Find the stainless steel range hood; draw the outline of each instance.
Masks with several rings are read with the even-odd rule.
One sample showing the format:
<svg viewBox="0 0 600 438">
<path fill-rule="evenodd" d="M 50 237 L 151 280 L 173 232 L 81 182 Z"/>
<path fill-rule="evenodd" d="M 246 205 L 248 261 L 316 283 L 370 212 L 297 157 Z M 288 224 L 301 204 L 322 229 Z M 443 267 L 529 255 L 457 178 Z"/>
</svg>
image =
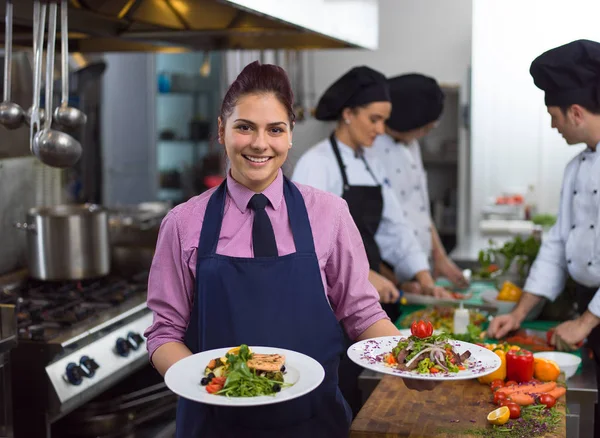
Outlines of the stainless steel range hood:
<svg viewBox="0 0 600 438">
<path fill-rule="evenodd" d="M 70 51 L 83 53 L 140 51 L 167 52 L 237 49 L 301 49 L 357 47 L 376 49 L 378 28 L 377 18 L 378 7 L 377 0 L 69 0 Z M 14 0 L 14 45 L 16 50 L 32 47 L 32 0 Z M 4 13 L 4 3 L 0 10 Z"/>
</svg>

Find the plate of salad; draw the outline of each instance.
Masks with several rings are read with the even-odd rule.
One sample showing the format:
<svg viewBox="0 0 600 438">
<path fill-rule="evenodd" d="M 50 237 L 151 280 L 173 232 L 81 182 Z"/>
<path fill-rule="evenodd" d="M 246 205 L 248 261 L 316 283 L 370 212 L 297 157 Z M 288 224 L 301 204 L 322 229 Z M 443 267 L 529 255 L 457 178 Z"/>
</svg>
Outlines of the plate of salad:
<svg viewBox="0 0 600 438">
<path fill-rule="evenodd" d="M 168 388 L 180 396 L 193 401 L 208 404 L 224 406 L 256 406 L 284 402 L 305 395 L 319 386 L 325 377 L 324 370 L 320 363 L 308 356 L 298 352 L 281 348 L 242 345 L 238 346 L 211 350 L 198 353 L 180 360 L 170 367 L 165 375 L 165 382 Z"/>
<path fill-rule="evenodd" d="M 366 369 L 381 373 L 395 375 L 403 378 L 440 381 L 449 380 L 464 380 L 477 378 L 492 373 L 501 366 L 500 358 L 493 352 L 484 347 L 470 343 L 453 339 L 450 334 L 441 332 L 434 332 L 432 323 L 425 321 L 415 321 L 411 327 L 411 332 L 402 331 L 400 335 L 375 338 L 358 342 L 349 347 L 347 354 L 352 361 Z"/>
</svg>

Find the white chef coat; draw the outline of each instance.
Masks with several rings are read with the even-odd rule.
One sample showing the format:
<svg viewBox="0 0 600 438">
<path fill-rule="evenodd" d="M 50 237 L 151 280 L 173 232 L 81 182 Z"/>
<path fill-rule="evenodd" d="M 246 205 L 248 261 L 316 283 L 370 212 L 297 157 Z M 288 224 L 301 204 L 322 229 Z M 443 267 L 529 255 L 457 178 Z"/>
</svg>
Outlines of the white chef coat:
<svg viewBox="0 0 600 438">
<path fill-rule="evenodd" d="M 588 287 L 599 288 L 587 309 L 600 318 L 600 154 L 600 149 L 595 152 L 588 148 L 570 161 L 565 170 L 561 193 L 560 205 L 556 223 L 544 238 L 538 255 L 530 270 L 524 289 L 534 294 L 555 300 L 564 288 L 568 273 L 577 282 Z"/>
<path fill-rule="evenodd" d="M 383 167 L 368 148 L 362 148 L 362 152 L 377 181 L 373 177 L 369 172 L 360 156 L 351 148 L 337 140 L 342 160 L 346 167 L 347 178 L 350 185 L 375 186 L 381 184 L 382 188 L 383 204 L 382 220 L 375 235 L 375 240 L 379 248 L 382 258 L 394 266 L 396 275 L 399 280 L 404 281 L 412 279 L 416 273 L 425 270 L 429 270 L 428 260 L 415 237 L 412 227 L 403 219 L 402 210 L 393 192 Z M 343 192 L 343 183 L 342 176 L 328 137 L 311 148 L 302 155 L 296 165 L 293 173 L 292 180 L 341 196 Z"/>
<path fill-rule="evenodd" d="M 424 253 L 431 259 L 432 253 L 431 215 L 426 172 L 423 166 L 419 144 L 416 139 L 407 145 L 396 142 L 390 135 L 384 134 L 377 137 L 372 148 L 373 153 L 383 165 L 390 180 L 392 189 L 400 203 L 404 216 L 412 227 Z"/>
</svg>

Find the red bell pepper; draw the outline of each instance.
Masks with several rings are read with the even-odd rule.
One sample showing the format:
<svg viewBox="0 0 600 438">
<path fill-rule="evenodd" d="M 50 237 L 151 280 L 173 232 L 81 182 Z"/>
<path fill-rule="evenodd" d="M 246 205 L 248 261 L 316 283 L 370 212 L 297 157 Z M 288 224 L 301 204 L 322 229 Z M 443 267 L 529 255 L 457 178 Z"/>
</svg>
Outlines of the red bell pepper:
<svg viewBox="0 0 600 438">
<path fill-rule="evenodd" d="M 519 350 L 510 350 L 506 355 L 506 362 L 507 380 L 513 380 L 519 383 L 523 382 L 527 382 L 533 379 L 534 371 L 534 355 L 528 350 L 521 349 Z"/>
</svg>

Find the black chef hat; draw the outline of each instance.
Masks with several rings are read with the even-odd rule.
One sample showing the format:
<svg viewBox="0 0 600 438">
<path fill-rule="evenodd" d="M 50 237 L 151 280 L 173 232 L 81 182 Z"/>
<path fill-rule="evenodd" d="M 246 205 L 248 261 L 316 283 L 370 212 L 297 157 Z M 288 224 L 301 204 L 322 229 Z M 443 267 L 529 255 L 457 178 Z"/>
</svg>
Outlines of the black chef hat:
<svg viewBox="0 0 600 438">
<path fill-rule="evenodd" d="M 392 99 L 392 110 L 390 118 L 386 122 L 387 126 L 397 132 L 404 132 L 419 128 L 439 119 L 443 109 L 445 95 L 435 79 L 421 74 L 412 73 L 398 76 L 388 80 Z"/>
<path fill-rule="evenodd" d="M 545 92 L 545 105 L 550 106 L 558 106 L 563 107 L 575 104 L 579 104 L 589 109 L 597 109 L 600 105 L 600 43 L 588 40 L 578 40 L 550 50 L 537 57 L 531 64 L 530 71 L 536 86 Z"/>
<path fill-rule="evenodd" d="M 318 120 L 327 121 L 337 120 L 340 116 L 344 108 L 352 108 L 368 104 L 374 102 L 391 101 L 388 87 L 385 76 L 377 71 L 365 66 L 359 66 L 351 69 L 328 88 L 321 97 L 318 103 L 315 116 Z"/>
</svg>

